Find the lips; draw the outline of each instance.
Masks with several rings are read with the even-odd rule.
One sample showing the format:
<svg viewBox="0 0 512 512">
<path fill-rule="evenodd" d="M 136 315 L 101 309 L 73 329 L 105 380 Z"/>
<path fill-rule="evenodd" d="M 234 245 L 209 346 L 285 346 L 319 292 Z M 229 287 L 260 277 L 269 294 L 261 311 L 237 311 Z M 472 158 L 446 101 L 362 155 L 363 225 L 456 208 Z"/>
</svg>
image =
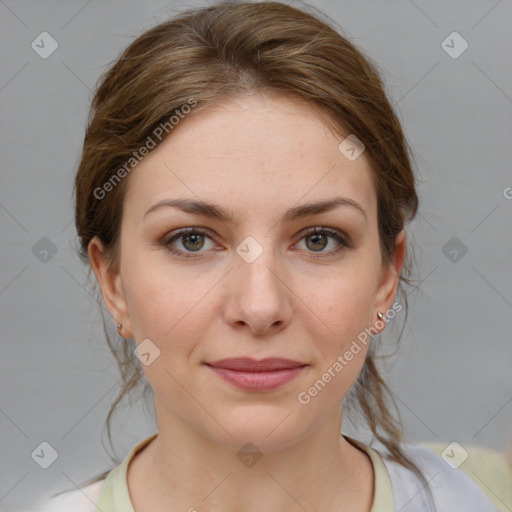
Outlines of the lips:
<svg viewBox="0 0 512 512">
<path fill-rule="evenodd" d="M 274 390 L 284 385 L 292 380 L 300 374 L 308 365 L 301 362 L 282 358 L 268 358 L 261 360 L 257 360 L 250 358 L 229 358 L 205 364 L 219 377 L 233 386 L 246 391 L 261 392 Z"/>
<path fill-rule="evenodd" d="M 249 358 L 231 358 L 229 359 L 225 359 L 206 364 L 213 367 L 226 369 L 230 370 L 252 372 L 264 372 L 295 368 L 307 365 L 301 362 L 282 358 L 268 358 L 260 360 Z"/>
</svg>

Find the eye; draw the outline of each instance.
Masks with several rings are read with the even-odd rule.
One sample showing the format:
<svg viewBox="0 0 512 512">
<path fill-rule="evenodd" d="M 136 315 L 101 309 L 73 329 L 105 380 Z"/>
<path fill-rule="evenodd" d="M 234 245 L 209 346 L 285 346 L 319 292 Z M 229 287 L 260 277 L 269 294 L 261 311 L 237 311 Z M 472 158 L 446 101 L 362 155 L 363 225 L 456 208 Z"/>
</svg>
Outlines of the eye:
<svg viewBox="0 0 512 512">
<path fill-rule="evenodd" d="M 314 257 L 320 257 L 329 256 L 337 253 L 345 248 L 351 247 L 349 241 L 336 230 L 324 227 L 313 227 L 307 229 L 301 240 L 305 240 L 305 244 L 308 250 L 314 253 L 320 253 L 318 254 L 313 254 Z M 329 245 L 329 238 L 333 239 L 337 244 L 336 248 L 326 251 L 322 250 Z"/>
<path fill-rule="evenodd" d="M 306 250 L 313 253 L 313 257 L 323 257 L 335 254 L 344 249 L 351 247 L 350 242 L 338 231 L 330 228 L 322 227 L 311 227 L 304 232 L 300 241 L 306 240 Z M 172 236 L 164 239 L 161 243 L 172 253 L 188 258 L 197 257 L 192 253 L 199 253 L 207 251 L 201 251 L 205 246 L 205 238 L 211 241 L 213 246 L 215 246 L 211 238 L 206 231 L 200 228 L 190 227 L 178 229 Z M 329 239 L 333 240 L 338 244 L 335 248 L 328 251 L 323 250 L 329 245 Z M 175 246 L 180 244 L 181 248 Z M 210 246 L 210 250 L 214 247 Z"/>
<path fill-rule="evenodd" d="M 199 228 L 192 228 L 184 228 L 180 229 L 171 237 L 162 242 L 168 249 L 171 253 L 186 257 L 196 257 L 189 254 L 192 253 L 205 252 L 200 250 L 205 246 L 204 238 L 206 237 L 211 240 L 206 231 Z M 185 249 L 185 251 L 177 249 L 174 244 L 177 242 Z"/>
</svg>

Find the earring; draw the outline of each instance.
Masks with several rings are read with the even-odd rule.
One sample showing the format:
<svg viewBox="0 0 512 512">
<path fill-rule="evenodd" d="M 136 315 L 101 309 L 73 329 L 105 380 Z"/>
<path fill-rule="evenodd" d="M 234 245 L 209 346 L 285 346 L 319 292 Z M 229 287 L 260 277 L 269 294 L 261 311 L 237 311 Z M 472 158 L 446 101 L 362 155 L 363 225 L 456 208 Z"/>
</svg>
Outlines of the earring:
<svg viewBox="0 0 512 512">
<path fill-rule="evenodd" d="M 385 317 L 384 316 L 381 312 L 377 312 L 377 315 L 380 320 L 381 320 Z"/>
<path fill-rule="evenodd" d="M 121 333 L 122 328 L 122 324 L 120 323 L 117 324 L 117 329 L 120 335 L 123 337 Z"/>
</svg>

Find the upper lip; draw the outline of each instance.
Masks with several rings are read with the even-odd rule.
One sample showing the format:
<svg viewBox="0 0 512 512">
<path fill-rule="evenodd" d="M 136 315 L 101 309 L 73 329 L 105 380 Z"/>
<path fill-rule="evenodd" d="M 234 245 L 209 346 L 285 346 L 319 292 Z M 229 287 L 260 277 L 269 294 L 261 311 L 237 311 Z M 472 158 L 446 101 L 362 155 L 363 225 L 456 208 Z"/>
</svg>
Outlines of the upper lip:
<svg viewBox="0 0 512 512">
<path fill-rule="evenodd" d="M 207 363 L 206 364 L 210 366 L 232 370 L 245 371 L 260 372 L 284 369 L 296 368 L 297 367 L 306 366 L 306 364 L 298 361 L 282 358 L 267 358 L 259 360 L 251 358 L 242 357 L 240 358 L 229 358 Z"/>
</svg>

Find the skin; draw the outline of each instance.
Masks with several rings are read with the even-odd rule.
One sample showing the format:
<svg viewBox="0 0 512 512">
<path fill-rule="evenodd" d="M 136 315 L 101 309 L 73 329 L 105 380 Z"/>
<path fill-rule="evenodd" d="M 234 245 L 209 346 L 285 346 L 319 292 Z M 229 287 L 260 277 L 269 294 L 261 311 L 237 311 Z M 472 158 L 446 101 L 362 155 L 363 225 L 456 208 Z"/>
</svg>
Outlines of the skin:
<svg viewBox="0 0 512 512">
<path fill-rule="evenodd" d="M 240 97 L 188 115 L 164 142 L 141 161 L 129 176 L 120 236 L 120 261 L 110 267 L 102 252 L 102 243 L 96 238 L 89 244 L 89 256 L 107 307 L 114 319 L 123 325 L 122 335 L 139 343 L 148 338 L 160 349 L 160 355 L 143 370 L 154 392 L 158 436 L 134 457 L 128 469 L 128 488 L 136 512 L 182 510 L 258 512 L 262 510 L 370 512 L 373 499 L 374 473 L 369 457 L 341 436 L 342 404 L 362 368 L 368 347 L 361 344 L 362 349 L 306 406 L 298 402 L 298 393 L 306 391 L 349 347 L 358 334 L 376 323 L 378 311 L 385 313 L 393 305 L 405 254 L 405 235 L 402 231 L 396 239 L 396 254 L 389 264 L 382 263 L 377 226 L 377 199 L 370 168 L 364 153 L 352 162 L 337 149 L 342 138 L 330 131 L 323 115 L 302 102 L 269 94 Z M 271 392 L 244 391 L 220 379 L 204 362 L 237 357 L 285 357 L 309 364 L 294 380 Z M 222 206 L 238 219 L 232 224 L 166 206 L 143 216 L 158 201 L 179 197 L 206 200 Z M 350 205 L 289 222 L 280 219 L 288 208 L 337 196 L 348 197 L 360 205 L 365 215 Z M 184 256 L 171 253 L 164 243 L 182 226 L 207 229 L 207 235 L 187 242 L 186 236 L 174 240 L 171 245 Z M 264 250 L 251 264 L 238 255 L 235 249 L 250 235 Z M 245 467 L 235 455 L 249 441 L 264 455 L 253 467 Z M 351 240 L 348 248 L 329 235 L 318 238 L 303 233 L 306 228 L 328 226 Z"/>
</svg>

